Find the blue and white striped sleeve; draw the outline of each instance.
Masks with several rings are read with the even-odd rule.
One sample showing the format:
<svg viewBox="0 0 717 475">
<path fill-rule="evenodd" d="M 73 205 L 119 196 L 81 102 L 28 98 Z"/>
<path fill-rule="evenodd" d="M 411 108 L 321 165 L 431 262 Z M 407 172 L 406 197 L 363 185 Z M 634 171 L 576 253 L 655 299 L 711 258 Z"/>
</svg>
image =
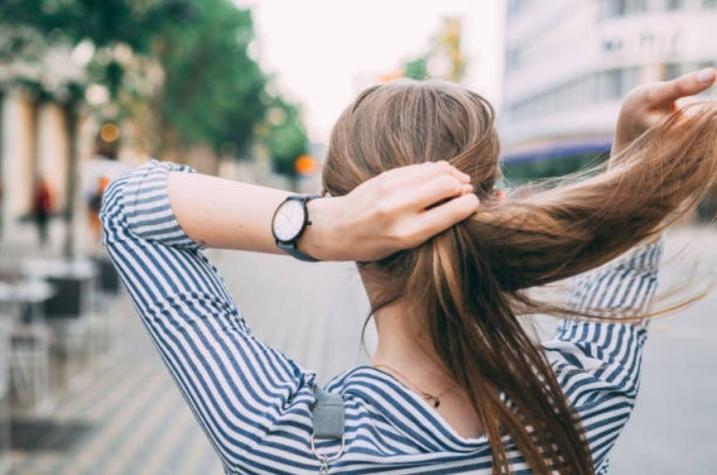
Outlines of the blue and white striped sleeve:
<svg viewBox="0 0 717 475">
<path fill-rule="evenodd" d="M 305 371 L 290 359 L 259 341 L 249 331 L 221 277 L 196 243 L 179 227 L 168 198 L 165 182 L 170 171 L 192 172 L 188 167 L 165 162 L 152 161 L 114 180 L 105 193 L 101 215 L 104 233 L 103 242 L 121 276 L 135 306 L 176 383 L 228 470 L 280 473 L 280 467 L 306 465 L 309 456 L 306 441 L 311 430 L 309 408 L 314 400 L 312 389 L 316 375 Z"/>
<path fill-rule="evenodd" d="M 628 419 L 635 402 L 639 386 L 642 350 L 647 336 L 647 321 L 626 322 L 567 319 L 560 322 L 554 339 L 543 343 L 546 354 L 569 401 L 580 417 L 590 445 L 596 467 L 602 463 Z M 613 310 L 616 316 L 636 316 L 648 310 L 656 292 L 659 264 L 663 245 L 661 239 L 636 249 L 622 258 L 596 271 L 577 277 L 572 285 L 569 305 L 578 310 L 593 309 Z"/>
</svg>

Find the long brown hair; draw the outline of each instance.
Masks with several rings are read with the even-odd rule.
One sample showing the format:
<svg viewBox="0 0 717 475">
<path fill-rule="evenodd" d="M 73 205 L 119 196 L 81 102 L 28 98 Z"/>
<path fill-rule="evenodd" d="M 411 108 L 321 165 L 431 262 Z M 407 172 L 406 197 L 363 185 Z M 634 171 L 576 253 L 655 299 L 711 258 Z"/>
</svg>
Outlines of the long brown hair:
<svg viewBox="0 0 717 475">
<path fill-rule="evenodd" d="M 534 472 L 594 473 L 590 453 L 581 427 L 542 351 L 522 328 L 517 316 L 534 313 L 576 313 L 557 304 L 537 301 L 528 296 L 525 290 L 573 276 L 601 265 L 659 233 L 673 218 L 693 205 L 717 174 L 717 107 L 708 106 L 691 115 L 678 110 L 665 123 L 646 132 L 617 156 L 611 158 L 609 168 L 589 177 L 554 186 L 519 191 L 512 200 L 494 200 L 494 185 L 500 177 L 498 135 L 494 127 L 494 110 L 483 97 L 460 86 L 446 82 L 402 80 L 366 89 L 343 113 L 334 127 L 323 177 L 325 189 L 334 196 L 344 195 L 366 180 L 391 168 L 428 161 L 446 160 L 469 175 L 482 204 L 477 214 L 417 247 L 375 262 L 359 264 L 381 283 L 382 293 L 373 310 L 405 297 L 425 311 L 431 342 L 447 372 L 467 393 L 492 447 L 495 474 L 510 471 L 501 435 L 509 434 Z M 598 308 L 591 316 L 611 316 Z M 496 389 L 503 393 L 512 404 L 506 404 Z"/>
</svg>

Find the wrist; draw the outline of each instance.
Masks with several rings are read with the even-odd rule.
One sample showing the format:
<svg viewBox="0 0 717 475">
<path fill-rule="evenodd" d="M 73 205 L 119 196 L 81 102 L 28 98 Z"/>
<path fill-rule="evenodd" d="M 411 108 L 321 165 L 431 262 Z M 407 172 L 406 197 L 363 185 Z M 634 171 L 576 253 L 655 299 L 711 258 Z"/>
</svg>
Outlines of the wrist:
<svg viewBox="0 0 717 475">
<path fill-rule="evenodd" d="M 307 208 L 309 219 L 311 223 L 306 229 L 297 242 L 298 249 L 314 258 L 322 261 L 343 260 L 337 248 L 337 243 L 341 241 L 335 234 L 335 211 L 338 198 L 334 197 L 323 197 L 310 200 L 307 204 Z"/>
<path fill-rule="evenodd" d="M 624 124 L 624 119 L 621 117 L 618 121 L 613 137 L 613 141 L 610 155 L 615 156 L 624 150 L 634 139 L 634 132 L 631 127 Z"/>
</svg>

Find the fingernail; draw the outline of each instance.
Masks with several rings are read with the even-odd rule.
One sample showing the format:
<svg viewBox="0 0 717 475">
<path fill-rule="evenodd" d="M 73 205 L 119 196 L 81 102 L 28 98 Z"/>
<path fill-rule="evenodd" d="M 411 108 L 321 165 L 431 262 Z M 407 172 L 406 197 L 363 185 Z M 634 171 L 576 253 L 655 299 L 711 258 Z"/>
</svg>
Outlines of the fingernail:
<svg viewBox="0 0 717 475">
<path fill-rule="evenodd" d="M 465 194 L 470 193 L 472 193 L 474 190 L 472 185 L 468 184 L 463 186 L 463 191 Z"/>
<path fill-rule="evenodd" d="M 703 83 L 709 83 L 715 80 L 716 72 L 714 68 L 707 68 L 698 72 L 697 77 L 698 80 Z"/>
</svg>

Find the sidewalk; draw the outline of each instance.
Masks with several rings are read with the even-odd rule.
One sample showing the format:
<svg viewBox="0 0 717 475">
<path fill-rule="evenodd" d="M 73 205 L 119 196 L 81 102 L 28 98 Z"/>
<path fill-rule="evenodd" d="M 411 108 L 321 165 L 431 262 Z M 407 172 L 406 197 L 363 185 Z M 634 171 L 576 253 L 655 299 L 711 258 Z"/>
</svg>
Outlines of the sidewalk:
<svg viewBox="0 0 717 475">
<path fill-rule="evenodd" d="M 116 331 L 112 351 L 89 364 L 90 370 L 74 381 L 71 387 L 56 395 L 54 411 L 44 417 L 13 417 L 11 432 L 12 442 L 11 458 L 13 475 L 182 474 L 221 473 L 221 467 L 209 444 L 174 385 L 139 321 L 126 294 L 122 292 L 119 297 L 109 301 L 101 320 L 111 320 Z M 4 269 L 17 267 L 23 258 L 54 257 L 61 256 L 63 232 L 62 223 L 56 220 L 51 229 L 51 238 L 46 248 L 39 248 L 35 229 L 30 226 L 15 226 L 13 232 L 6 235 L 0 249 L 0 262 Z M 93 252 L 103 252 L 99 245 Z"/>
<path fill-rule="evenodd" d="M 115 354 L 94 364 L 94 368 L 81 385 L 62 397 L 52 415 L 46 418 L 18 421 L 13 424 L 14 449 L 12 453 L 13 475 L 102 475 L 215 474 L 221 473 L 221 467 L 206 439 L 175 387 L 140 323 L 126 296 L 122 293 L 121 300 L 112 308 L 117 314 L 111 317 L 121 319 L 123 324 L 121 345 Z"/>
</svg>

